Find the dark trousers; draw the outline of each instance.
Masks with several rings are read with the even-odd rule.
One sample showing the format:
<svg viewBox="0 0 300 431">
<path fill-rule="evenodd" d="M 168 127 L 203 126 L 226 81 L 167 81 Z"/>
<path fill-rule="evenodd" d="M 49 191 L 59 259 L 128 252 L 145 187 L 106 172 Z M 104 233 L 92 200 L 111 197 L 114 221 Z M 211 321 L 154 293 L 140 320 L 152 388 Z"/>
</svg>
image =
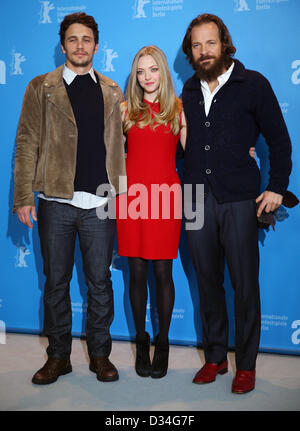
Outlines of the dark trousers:
<svg viewBox="0 0 300 431">
<path fill-rule="evenodd" d="M 110 268 L 112 256 L 115 232 L 115 220 L 100 220 L 97 216 L 95 209 L 85 210 L 66 204 L 40 199 L 38 211 L 38 226 L 46 280 L 44 291 L 44 331 L 49 341 L 49 345 L 47 349 L 48 356 L 66 359 L 70 357 L 71 349 L 72 310 L 69 291 L 74 263 L 74 256 L 76 235 L 78 234 L 83 263 L 83 268 L 88 289 L 86 335 L 89 357 L 108 356 L 111 351 L 111 338 L 109 330 L 114 315 L 113 296 Z"/>
<path fill-rule="evenodd" d="M 239 370 L 254 370 L 259 345 L 261 320 L 260 315 L 259 268 L 258 232 L 254 200 L 248 200 L 237 202 L 218 204 L 212 193 L 210 191 L 204 201 L 204 225 L 201 230 L 186 230 L 188 243 L 197 278 L 200 295 L 200 310 L 203 326 L 203 345 L 206 362 L 219 363 L 226 359 L 228 344 L 228 321 L 225 298 L 224 284 L 224 262 L 226 257 L 232 285 L 235 292 L 235 344 L 236 366 Z"/>
</svg>

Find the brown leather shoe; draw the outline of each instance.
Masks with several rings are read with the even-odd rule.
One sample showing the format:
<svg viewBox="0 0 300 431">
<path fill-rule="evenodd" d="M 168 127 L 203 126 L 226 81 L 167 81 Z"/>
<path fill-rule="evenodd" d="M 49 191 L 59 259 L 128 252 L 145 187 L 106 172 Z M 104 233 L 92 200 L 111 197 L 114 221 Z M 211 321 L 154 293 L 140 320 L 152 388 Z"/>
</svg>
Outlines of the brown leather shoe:
<svg viewBox="0 0 300 431">
<path fill-rule="evenodd" d="M 119 379 L 118 371 L 117 370 L 113 364 L 109 361 L 108 357 L 93 357 L 95 358 L 91 358 L 89 369 L 93 372 L 95 372 L 99 381 L 106 382 L 115 381 Z"/>
<path fill-rule="evenodd" d="M 225 361 L 219 365 L 215 363 L 205 363 L 205 364 L 196 374 L 193 380 L 193 383 L 199 384 L 203 384 L 210 383 L 214 381 L 215 381 L 217 374 L 223 374 L 227 373 L 228 369 L 228 361 Z"/>
<path fill-rule="evenodd" d="M 233 381 L 232 387 L 232 391 L 233 393 L 242 394 L 252 391 L 255 387 L 255 374 L 256 374 L 255 370 L 249 371 L 245 371 L 237 370 L 236 375 Z"/>
<path fill-rule="evenodd" d="M 72 372 L 72 368 L 70 360 L 66 360 L 57 358 L 49 358 L 43 367 L 37 371 L 34 375 L 32 379 L 32 383 L 42 385 L 50 384 L 55 382 L 59 376 L 67 374 Z"/>
</svg>

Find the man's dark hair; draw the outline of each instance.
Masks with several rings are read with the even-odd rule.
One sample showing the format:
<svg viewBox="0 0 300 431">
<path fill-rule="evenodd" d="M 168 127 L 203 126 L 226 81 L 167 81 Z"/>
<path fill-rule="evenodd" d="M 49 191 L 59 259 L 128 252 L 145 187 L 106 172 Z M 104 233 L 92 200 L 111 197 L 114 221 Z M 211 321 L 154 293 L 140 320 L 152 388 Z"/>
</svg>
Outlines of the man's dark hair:
<svg viewBox="0 0 300 431">
<path fill-rule="evenodd" d="M 183 52 L 186 54 L 186 57 L 191 64 L 193 59 L 191 45 L 191 32 L 193 27 L 212 22 L 213 22 L 218 26 L 220 40 L 222 44 L 222 49 L 225 56 L 225 66 L 228 67 L 232 62 L 232 57 L 236 51 L 236 49 L 233 44 L 230 34 L 227 28 L 221 19 L 215 15 L 207 13 L 200 15 L 193 19 L 188 27 L 182 45 Z"/>
<path fill-rule="evenodd" d="M 77 12 L 79 13 L 75 13 L 68 15 L 66 15 L 61 23 L 60 27 L 60 31 L 59 33 L 60 37 L 61 45 L 64 46 L 65 36 L 65 34 L 70 25 L 77 23 L 80 24 L 84 25 L 92 30 L 94 35 L 95 43 L 97 46 L 99 39 L 99 35 L 98 26 L 93 17 L 88 15 L 83 12 Z"/>
</svg>

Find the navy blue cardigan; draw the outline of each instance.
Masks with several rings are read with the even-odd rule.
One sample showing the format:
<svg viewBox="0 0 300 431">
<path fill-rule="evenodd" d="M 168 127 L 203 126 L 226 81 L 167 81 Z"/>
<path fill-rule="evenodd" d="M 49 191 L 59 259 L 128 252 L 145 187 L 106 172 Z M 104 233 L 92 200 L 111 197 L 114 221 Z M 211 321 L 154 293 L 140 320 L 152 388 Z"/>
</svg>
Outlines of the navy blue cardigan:
<svg viewBox="0 0 300 431">
<path fill-rule="evenodd" d="M 237 201 L 256 198 L 259 194 L 260 188 L 260 173 L 256 162 L 249 154 L 250 146 L 254 147 L 260 132 L 264 137 L 269 147 L 270 159 L 270 178 L 267 190 L 284 195 L 288 185 L 291 168 L 291 143 L 278 101 L 267 79 L 257 72 L 246 69 L 238 60 L 234 60 L 235 64 L 229 80 L 215 95 L 208 116 L 205 115 L 204 100 L 199 80 L 194 76 L 185 83 L 182 94 L 183 105 L 187 121 L 187 139 L 184 159 L 183 184 L 204 184 L 206 191 L 209 185 L 219 203 Z"/>
</svg>

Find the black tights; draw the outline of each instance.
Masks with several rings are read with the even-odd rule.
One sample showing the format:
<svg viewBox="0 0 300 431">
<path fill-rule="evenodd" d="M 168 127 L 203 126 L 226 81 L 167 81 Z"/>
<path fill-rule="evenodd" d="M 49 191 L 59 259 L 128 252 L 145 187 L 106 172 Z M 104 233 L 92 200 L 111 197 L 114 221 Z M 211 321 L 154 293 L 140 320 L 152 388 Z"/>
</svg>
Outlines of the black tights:
<svg viewBox="0 0 300 431">
<path fill-rule="evenodd" d="M 172 267 L 173 260 L 152 260 L 156 282 L 156 298 L 159 322 L 159 337 L 162 341 L 168 338 L 169 328 L 171 320 L 174 303 L 175 293 L 172 275 Z M 140 258 L 130 257 L 129 259 L 130 277 L 130 298 L 136 330 L 136 337 L 143 336 L 145 329 L 145 324 L 147 300 L 147 282 L 148 260 Z"/>
</svg>

